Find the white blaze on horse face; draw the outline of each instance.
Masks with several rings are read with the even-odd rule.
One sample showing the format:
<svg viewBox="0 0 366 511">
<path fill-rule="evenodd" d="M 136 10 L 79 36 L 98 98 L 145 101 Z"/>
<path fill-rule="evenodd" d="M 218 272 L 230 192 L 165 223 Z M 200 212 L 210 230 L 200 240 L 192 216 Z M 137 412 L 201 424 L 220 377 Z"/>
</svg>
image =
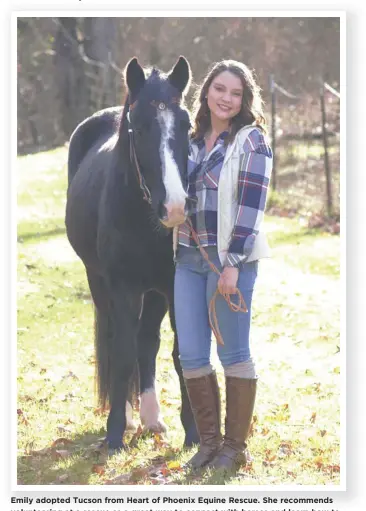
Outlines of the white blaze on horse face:
<svg viewBox="0 0 366 511">
<path fill-rule="evenodd" d="M 160 408 L 159 403 L 157 399 L 156 393 L 154 388 L 150 388 L 152 389 L 148 389 L 141 394 L 140 409 L 140 417 L 143 428 L 155 432 L 166 432 L 166 427 L 163 421 L 160 416 Z"/>
<path fill-rule="evenodd" d="M 163 167 L 163 180 L 166 191 L 166 206 L 173 208 L 184 208 L 187 195 L 183 188 L 179 171 L 177 164 L 174 159 L 173 153 L 170 147 L 169 141 L 174 138 L 174 115 L 172 111 L 168 109 L 163 110 L 158 110 L 157 116 L 161 131 L 161 135 L 160 154 Z"/>
</svg>

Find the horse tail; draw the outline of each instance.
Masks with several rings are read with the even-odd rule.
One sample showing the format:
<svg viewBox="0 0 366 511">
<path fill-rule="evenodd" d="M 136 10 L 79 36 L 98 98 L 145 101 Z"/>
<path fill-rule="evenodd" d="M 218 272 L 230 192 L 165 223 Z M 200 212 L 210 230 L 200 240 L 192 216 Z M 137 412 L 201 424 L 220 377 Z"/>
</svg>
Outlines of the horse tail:
<svg viewBox="0 0 366 511">
<path fill-rule="evenodd" d="M 112 332 L 111 318 L 107 311 L 100 310 L 95 306 L 95 345 L 96 363 L 95 380 L 99 404 L 102 409 L 106 409 L 110 404 L 110 400 L 112 388 L 112 368 L 111 351 L 110 347 L 113 333 Z M 130 378 L 128 388 L 127 399 L 134 409 L 138 408 L 140 389 L 140 379 L 138 363 L 136 361 L 133 372 Z"/>
<path fill-rule="evenodd" d="M 95 389 L 98 396 L 99 405 L 103 408 L 108 408 L 112 381 L 111 368 L 111 358 L 112 328 L 112 322 L 107 289 L 103 277 L 90 269 L 86 268 L 87 277 L 94 304 L 94 322 L 95 362 Z"/>
<path fill-rule="evenodd" d="M 110 312 L 108 295 L 106 286 L 102 277 L 92 272 L 88 269 L 87 273 L 89 284 L 93 298 L 94 304 L 94 334 L 96 362 L 95 367 L 95 383 L 99 404 L 102 409 L 106 409 L 110 404 L 113 381 L 112 365 L 113 341 L 112 319 Z M 138 364 L 136 360 L 132 376 L 129 381 L 128 392 L 127 399 L 134 408 L 138 402 L 140 391 L 140 378 Z"/>
</svg>

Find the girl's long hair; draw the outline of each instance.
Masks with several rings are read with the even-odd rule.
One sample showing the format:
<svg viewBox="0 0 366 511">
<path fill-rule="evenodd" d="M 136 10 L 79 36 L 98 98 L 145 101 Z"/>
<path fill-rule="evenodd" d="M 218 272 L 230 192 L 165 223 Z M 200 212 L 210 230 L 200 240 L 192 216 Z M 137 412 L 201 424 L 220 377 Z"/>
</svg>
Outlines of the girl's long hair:
<svg viewBox="0 0 366 511">
<path fill-rule="evenodd" d="M 215 77 L 225 71 L 229 71 L 240 79 L 243 87 L 242 105 L 239 113 L 230 121 L 230 134 L 225 140 L 226 145 L 234 139 L 237 132 L 244 126 L 249 125 L 253 125 L 257 126 L 265 133 L 267 132 L 266 125 L 266 120 L 263 111 L 263 101 L 261 95 L 261 90 L 259 86 L 256 82 L 252 71 L 243 63 L 233 60 L 224 60 L 220 62 L 215 63 L 209 71 L 200 87 L 196 90 L 192 116 L 194 125 L 191 135 L 192 138 L 203 138 L 211 127 L 211 121 L 210 112 L 206 98 L 210 86 Z"/>
</svg>

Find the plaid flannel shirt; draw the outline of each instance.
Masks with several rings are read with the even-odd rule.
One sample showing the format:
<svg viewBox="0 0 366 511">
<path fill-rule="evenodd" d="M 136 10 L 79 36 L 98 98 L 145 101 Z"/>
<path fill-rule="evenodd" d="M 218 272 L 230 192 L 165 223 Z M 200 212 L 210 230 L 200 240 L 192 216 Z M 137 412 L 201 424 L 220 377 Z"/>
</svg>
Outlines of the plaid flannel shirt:
<svg viewBox="0 0 366 511">
<path fill-rule="evenodd" d="M 253 248 L 256 235 L 259 231 L 259 225 L 263 217 L 269 185 L 269 177 L 265 176 L 265 158 L 272 158 L 272 152 L 262 133 L 259 129 L 254 129 L 247 138 L 240 154 L 240 166 L 238 182 L 238 210 L 227 256 L 225 266 L 238 266 L 247 259 Z M 204 140 L 200 139 L 191 140 L 187 171 L 188 171 L 188 196 L 192 199 L 191 203 L 190 216 L 193 227 L 197 233 L 202 246 L 217 246 L 218 188 L 220 173 L 225 157 L 226 149 L 224 142 L 227 132 L 223 132 L 217 139 L 212 150 L 206 155 Z M 179 227 L 178 234 L 178 244 L 185 246 L 196 246 L 186 222 Z"/>
</svg>

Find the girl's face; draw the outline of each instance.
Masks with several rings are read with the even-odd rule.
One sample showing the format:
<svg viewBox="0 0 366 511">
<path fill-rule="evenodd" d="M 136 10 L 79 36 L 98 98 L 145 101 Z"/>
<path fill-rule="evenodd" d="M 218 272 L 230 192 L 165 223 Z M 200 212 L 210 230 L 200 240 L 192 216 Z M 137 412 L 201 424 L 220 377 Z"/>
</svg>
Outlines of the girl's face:
<svg viewBox="0 0 366 511">
<path fill-rule="evenodd" d="M 224 71 L 214 78 L 208 90 L 207 97 L 208 106 L 211 113 L 211 118 L 213 121 L 215 117 L 222 122 L 227 121 L 228 122 L 240 112 L 242 104 L 243 86 L 239 77 L 229 71 Z"/>
</svg>

